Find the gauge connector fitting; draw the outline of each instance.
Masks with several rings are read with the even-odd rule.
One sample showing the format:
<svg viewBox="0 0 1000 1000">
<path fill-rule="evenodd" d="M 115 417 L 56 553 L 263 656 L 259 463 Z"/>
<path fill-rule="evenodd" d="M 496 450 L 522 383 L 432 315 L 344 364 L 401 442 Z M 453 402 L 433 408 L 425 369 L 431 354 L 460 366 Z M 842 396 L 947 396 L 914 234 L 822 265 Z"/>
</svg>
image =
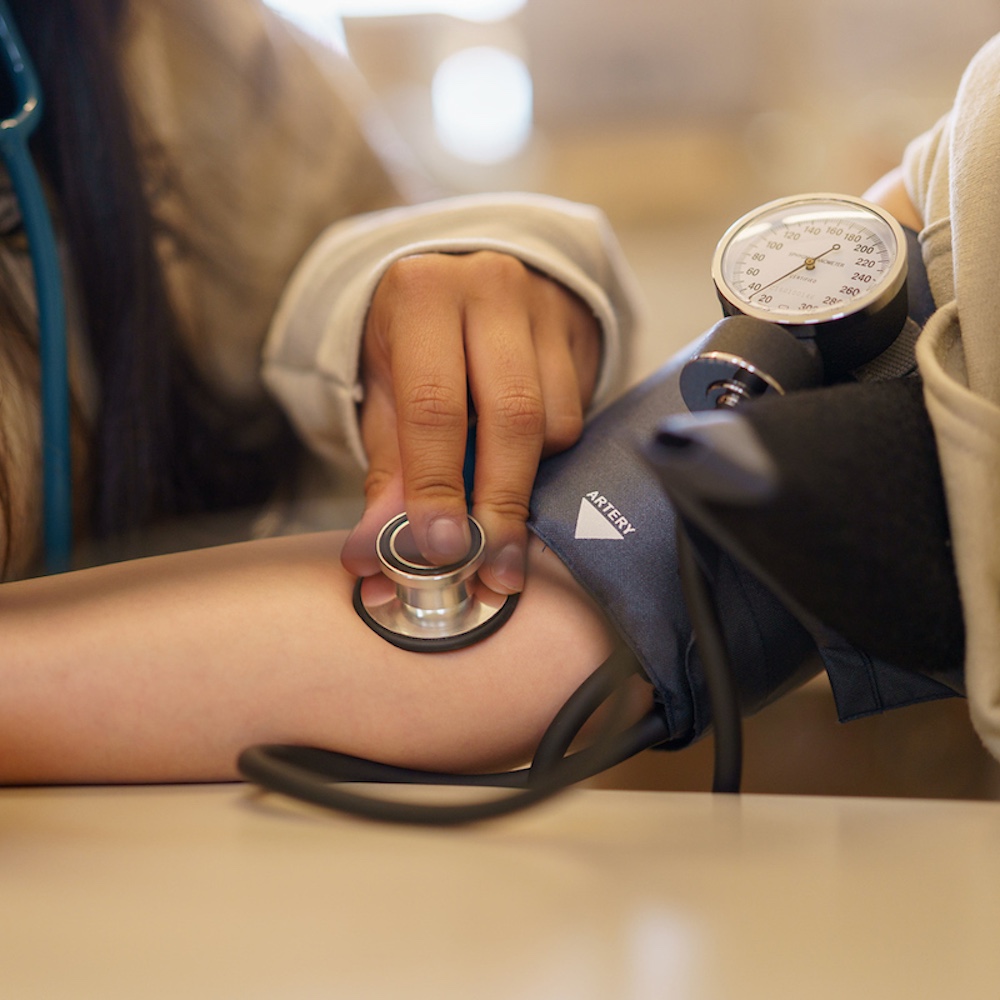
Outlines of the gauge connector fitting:
<svg viewBox="0 0 1000 1000">
<path fill-rule="evenodd" d="M 693 412 L 733 406 L 766 394 L 784 394 L 790 391 L 817 386 L 822 383 L 823 367 L 819 354 L 811 341 L 802 341 L 782 326 L 747 316 L 731 316 L 719 321 L 709 334 L 696 355 L 685 364 L 680 375 L 680 389 L 686 405 Z"/>
</svg>

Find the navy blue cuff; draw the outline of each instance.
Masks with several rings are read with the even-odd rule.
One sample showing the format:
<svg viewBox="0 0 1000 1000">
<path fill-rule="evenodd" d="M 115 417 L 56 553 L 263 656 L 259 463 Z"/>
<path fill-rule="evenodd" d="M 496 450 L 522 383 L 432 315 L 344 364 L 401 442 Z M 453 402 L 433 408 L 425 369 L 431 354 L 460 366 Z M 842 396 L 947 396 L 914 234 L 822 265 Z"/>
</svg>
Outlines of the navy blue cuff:
<svg viewBox="0 0 1000 1000">
<path fill-rule="evenodd" d="M 594 418 L 577 446 L 542 463 L 532 501 L 530 528 L 557 554 L 596 601 L 635 655 L 654 689 L 673 741 L 687 741 L 700 737 L 711 724 L 711 709 L 682 594 L 677 561 L 675 512 L 642 453 L 664 415 L 686 411 L 678 385 L 679 368 L 690 355 L 689 349 Z M 815 656 L 804 664 L 804 648 L 816 648 L 801 626 L 769 590 L 719 548 L 701 540 L 698 547 L 718 605 L 745 712 L 755 711 L 820 668 Z"/>
</svg>

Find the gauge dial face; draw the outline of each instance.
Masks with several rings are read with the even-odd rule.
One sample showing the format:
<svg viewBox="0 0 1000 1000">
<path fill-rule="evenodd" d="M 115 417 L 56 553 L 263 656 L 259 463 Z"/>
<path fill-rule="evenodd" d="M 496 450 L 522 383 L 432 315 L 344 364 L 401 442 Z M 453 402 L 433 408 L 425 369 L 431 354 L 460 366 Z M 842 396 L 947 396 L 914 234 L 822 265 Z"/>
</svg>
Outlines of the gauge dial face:
<svg viewBox="0 0 1000 1000">
<path fill-rule="evenodd" d="M 737 312 L 785 324 L 821 323 L 862 311 L 876 311 L 894 297 L 905 280 L 905 238 L 897 222 L 877 206 L 845 196 L 820 194 L 786 198 L 763 206 L 736 222 L 720 241 L 713 264 L 713 277 L 721 296 Z"/>
</svg>

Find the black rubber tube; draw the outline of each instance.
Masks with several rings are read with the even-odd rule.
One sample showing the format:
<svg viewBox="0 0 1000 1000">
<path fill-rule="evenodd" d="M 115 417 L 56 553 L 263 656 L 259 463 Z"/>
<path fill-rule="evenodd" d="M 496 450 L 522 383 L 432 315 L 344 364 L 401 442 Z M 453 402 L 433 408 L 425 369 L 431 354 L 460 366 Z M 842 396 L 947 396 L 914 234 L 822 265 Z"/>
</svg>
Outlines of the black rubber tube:
<svg viewBox="0 0 1000 1000">
<path fill-rule="evenodd" d="M 715 750 L 713 792 L 739 794 L 742 778 L 742 720 L 738 693 L 718 614 L 707 580 L 682 520 L 677 518 L 677 546 L 682 589 L 694 632 L 695 640 L 703 668 L 712 709 Z"/>
</svg>

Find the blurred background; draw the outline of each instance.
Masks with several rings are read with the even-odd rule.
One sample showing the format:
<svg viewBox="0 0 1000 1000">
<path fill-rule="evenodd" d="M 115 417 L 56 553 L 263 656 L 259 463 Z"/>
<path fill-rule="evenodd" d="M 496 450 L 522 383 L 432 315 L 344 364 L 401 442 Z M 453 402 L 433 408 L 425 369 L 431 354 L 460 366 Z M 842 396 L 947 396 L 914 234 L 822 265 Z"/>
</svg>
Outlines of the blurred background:
<svg viewBox="0 0 1000 1000">
<path fill-rule="evenodd" d="M 271 0 L 272 4 L 350 54 L 400 137 L 417 156 L 431 184 L 442 193 L 503 189 L 541 191 L 599 205 L 610 215 L 646 295 L 650 316 L 632 374 L 641 377 L 717 318 L 708 270 L 715 242 L 731 221 L 761 201 L 812 189 L 859 194 L 897 162 L 906 143 L 946 112 L 967 60 L 1000 28 L 1000 0 L 962 0 L 960 17 L 951 5 L 895 0 L 758 0 L 749 4 L 726 0 L 618 0 L 586 4 L 576 0 Z"/>
<path fill-rule="evenodd" d="M 442 194 L 511 189 L 544 192 L 599 205 L 611 218 L 646 299 L 646 319 L 630 375 L 637 382 L 720 317 L 708 270 L 716 241 L 734 219 L 761 202 L 784 195 L 821 190 L 859 194 L 898 162 L 906 143 L 948 110 L 966 62 L 1000 27 L 1000 0 L 963 0 L 961 7 L 904 0 L 756 0 L 700 0 L 697 4 L 667 0 L 269 0 L 275 7 L 351 57 L 368 83 L 376 112 L 417 158 L 427 193 Z M 1000 769 L 978 744 L 962 701 L 937 702 L 840 727 L 822 677 L 747 722 L 745 788 L 749 791 L 984 798 L 1000 798 Z M 711 741 L 680 754 L 647 754 L 600 779 L 605 786 L 704 789 L 711 783 Z"/>
</svg>

